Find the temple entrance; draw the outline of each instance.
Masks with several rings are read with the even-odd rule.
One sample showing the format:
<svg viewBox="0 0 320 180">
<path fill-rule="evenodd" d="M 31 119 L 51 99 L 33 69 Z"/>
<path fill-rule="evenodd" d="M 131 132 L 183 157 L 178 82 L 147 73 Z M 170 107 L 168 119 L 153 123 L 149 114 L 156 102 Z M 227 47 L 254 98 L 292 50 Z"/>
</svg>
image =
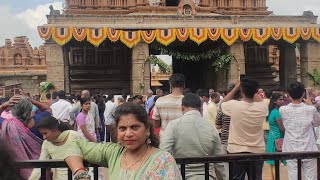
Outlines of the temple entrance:
<svg viewBox="0 0 320 180">
<path fill-rule="evenodd" d="M 205 89 L 207 90 L 212 88 L 216 90 L 226 89 L 225 88 L 226 85 L 222 86 L 223 83 L 219 82 L 221 78 L 225 80 L 225 84 L 226 84 L 227 80 L 224 75 L 226 75 L 226 72 L 216 72 L 214 67 L 212 65 L 214 59 L 210 59 L 190 60 L 192 59 L 186 60 L 183 58 L 179 58 L 175 56 L 172 56 L 172 69 L 173 73 L 180 73 L 185 75 L 186 79 L 186 88 L 190 88 L 194 92 L 198 89 Z M 196 54 L 205 53 L 211 50 L 217 50 L 218 46 L 222 52 L 226 52 L 227 46 L 223 43 L 219 41 L 207 41 L 199 45 L 194 42 L 190 40 L 184 42 L 176 41 L 172 43 L 168 46 L 162 46 L 158 43 L 153 42 L 150 46 L 150 54 L 155 55 L 162 54 L 166 52 L 170 52 L 180 56 L 176 53 L 187 54 Z M 165 85 L 162 87 L 167 91 L 169 86 L 165 82 L 161 81 L 160 82 Z M 161 52 L 161 49 L 167 49 L 163 52 Z M 158 48 L 152 48 L 156 46 Z"/>
<path fill-rule="evenodd" d="M 130 87 L 131 65 L 132 53 L 130 49 L 120 42 L 112 43 L 109 41 L 105 41 L 98 47 L 96 47 L 87 42 L 79 42 L 72 40 L 63 47 L 66 70 L 66 82 L 65 87 L 69 88 L 69 93 L 77 93 L 84 89 L 88 89 L 93 93 L 116 94 L 130 94 Z"/>
</svg>

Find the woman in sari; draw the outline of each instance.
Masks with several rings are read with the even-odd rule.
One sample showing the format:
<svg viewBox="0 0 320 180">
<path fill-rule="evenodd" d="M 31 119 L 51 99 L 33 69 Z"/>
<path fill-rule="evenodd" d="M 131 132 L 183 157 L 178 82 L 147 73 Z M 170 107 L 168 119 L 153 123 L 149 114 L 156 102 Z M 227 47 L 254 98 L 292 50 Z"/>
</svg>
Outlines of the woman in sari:
<svg viewBox="0 0 320 180">
<path fill-rule="evenodd" d="M 121 179 L 132 180 L 155 179 L 178 180 L 182 179 L 180 172 L 174 158 L 169 153 L 162 150 L 158 149 L 159 144 L 158 140 L 154 134 L 153 129 L 148 120 L 148 116 L 145 110 L 141 105 L 130 103 L 126 103 L 117 107 L 114 115 L 116 124 L 118 143 L 114 143 L 100 144 L 87 142 L 83 140 L 78 140 L 73 143 L 72 148 L 77 149 L 82 152 L 83 156 L 71 156 L 65 159 L 74 174 L 76 180 L 81 179 L 90 179 L 87 169 L 84 168 L 83 163 L 83 159 L 92 163 L 101 165 L 109 168 L 109 176 L 111 180 Z"/>
<path fill-rule="evenodd" d="M 268 121 L 270 129 L 269 130 L 269 134 L 267 140 L 266 152 L 271 153 L 277 152 L 276 146 L 275 142 L 276 140 L 284 137 L 284 128 L 280 114 L 279 109 L 284 103 L 284 97 L 282 94 L 278 93 L 273 93 L 270 100 L 269 108 L 269 112 Z M 270 160 L 265 162 L 271 166 L 271 171 L 273 179 L 275 176 L 275 166 L 274 168 L 275 163 L 274 160 Z M 285 164 L 287 162 L 283 161 L 284 165 Z"/>
<path fill-rule="evenodd" d="M 1 168 L 0 175 L 0 179 L 3 180 L 20 180 L 22 179 L 19 173 L 18 165 L 15 160 L 11 150 L 4 142 L 4 141 L 0 139 L 0 170 Z"/>
<path fill-rule="evenodd" d="M 68 148 L 70 143 L 79 139 L 83 139 L 82 135 L 75 131 L 71 131 L 69 127 L 65 124 L 60 122 L 55 118 L 51 116 L 46 117 L 42 118 L 36 127 L 40 132 L 45 140 L 42 145 L 41 152 L 39 160 L 60 159 L 64 160 L 67 156 L 74 155 L 79 155 L 79 151 L 73 151 L 73 148 Z M 68 179 L 68 170 L 65 168 L 58 168 L 52 169 L 53 175 L 53 180 L 61 180 Z M 41 175 L 40 169 L 34 169 L 28 180 L 39 180 Z"/>
<path fill-rule="evenodd" d="M 11 107 L 13 118 L 5 119 L 2 124 L 1 133 L 1 137 L 8 145 L 12 149 L 17 161 L 18 160 L 37 160 L 40 155 L 42 140 L 32 133 L 29 129 L 34 126 L 34 121 L 31 115 L 32 107 L 32 103 L 23 95 L 20 100 L 15 104 Z M 31 173 L 32 169 L 21 169 L 20 173 L 23 179 L 28 179 Z"/>
<path fill-rule="evenodd" d="M 91 100 L 88 98 L 81 98 L 80 101 L 81 106 L 82 110 L 77 116 L 76 120 L 77 124 L 77 131 L 81 134 L 82 134 L 84 138 L 85 138 L 89 141 L 93 142 L 97 142 L 97 136 L 95 130 L 95 123 L 94 119 L 92 115 L 89 111 L 90 110 L 90 106 Z"/>
</svg>

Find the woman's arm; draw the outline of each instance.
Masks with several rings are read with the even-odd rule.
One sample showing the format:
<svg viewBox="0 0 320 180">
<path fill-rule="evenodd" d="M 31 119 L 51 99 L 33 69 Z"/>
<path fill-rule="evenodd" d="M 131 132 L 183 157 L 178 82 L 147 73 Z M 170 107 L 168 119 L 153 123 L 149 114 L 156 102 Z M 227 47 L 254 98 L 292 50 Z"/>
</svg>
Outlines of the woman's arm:
<svg viewBox="0 0 320 180">
<path fill-rule="evenodd" d="M 276 122 L 280 130 L 284 135 L 285 131 L 285 130 L 282 119 L 280 118 L 276 120 Z"/>
<path fill-rule="evenodd" d="M 12 97 L 6 102 L 1 105 L 0 106 L 0 114 L 9 107 L 10 107 L 18 103 L 18 102 L 21 98 L 20 95 L 16 95 Z"/>
<path fill-rule="evenodd" d="M 51 113 L 52 111 L 50 107 L 44 103 L 41 103 L 35 100 L 29 99 L 30 102 L 34 105 L 39 108 L 40 111 L 47 111 Z"/>
<path fill-rule="evenodd" d="M 92 142 L 96 142 L 97 140 L 93 137 L 91 136 L 86 127 L 86 125 L 80 125 L 80 128 L 82 132 L 88 140 Z"/>
</svg>

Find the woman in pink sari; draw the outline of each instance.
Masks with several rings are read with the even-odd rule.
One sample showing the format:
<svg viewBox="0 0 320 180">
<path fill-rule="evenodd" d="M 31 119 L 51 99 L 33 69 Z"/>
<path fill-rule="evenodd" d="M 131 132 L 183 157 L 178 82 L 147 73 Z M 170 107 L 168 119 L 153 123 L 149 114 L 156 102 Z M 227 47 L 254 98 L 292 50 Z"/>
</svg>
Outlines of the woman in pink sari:
<svg viewBox="0 0 320 180">
<path fill-rule="evenodd" d="M 32 116 L 31 118 L 32 105 L 30 101 L 26 97 L 22 96 L 18 103 L 13 105 L 11 109 L 13 118 L 6 119 L 2 122 L 1 133 L 1 137 L 8 145 L 12 149 L 17 161 L 18 160 L 37 160 L 40 156 L 42 140 L 33 134 L 29 129 L 34 126 L 34 121 Z M 28 179 L 33 169 L 21 169 L 20 173 L 23 179 Z"/>
</svg>

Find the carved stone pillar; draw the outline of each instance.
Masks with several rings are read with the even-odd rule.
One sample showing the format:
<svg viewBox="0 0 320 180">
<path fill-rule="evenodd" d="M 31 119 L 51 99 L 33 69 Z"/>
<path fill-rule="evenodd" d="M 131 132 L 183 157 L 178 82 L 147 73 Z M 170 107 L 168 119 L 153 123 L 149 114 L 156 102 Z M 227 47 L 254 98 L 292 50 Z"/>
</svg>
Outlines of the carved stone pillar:
<svg viewBox="0 0 320 180">
<path fill-rule="evenodd" d="M 228 75 L 228 86 L 233 83 L 235 83 L 239 81 L 239 78 L 240 74 L 245 74 L 246 70 L 245 69 L 245 56 L 243 43 L 241 41 L 237 41 L 236 43 L 230 46 L 230 55 L 231 53 L 234 57 L 230 63 L 230 65 Z"/>
<path fill-rule="evenodd" d="M 318 42 L 311 40 L 308 41 L 304 41 L 301 45 L 300 55 L 301 59 L 301 69 L 300 73 L 301 77 L 301 82 L 307 87 L 313 86 L 313 83 L 309 78 L 307 74 L 307 72 L 313 73 L 314 68 L 315 69 L 319 69 L 317 70 L 320 71 L 320 47 Z"/>
<path fill-rule="evenodd" d="M 148 44 L 144 43 L 139 43 L 139 44 L 132 48 L 132 64 L 131 85 L 131 93 L 135 95 L 138 94 L 142 94 L 146 93 L 147 90 L 150 89 L 150 63 L 145 61 L 149 55 L 149 48 Z"/>
<path fill-rule="evenodd" d="M 286 43 L 284 44 L 279 46 L 280 52 L 279 73 L 280 71 L 280 85 L 283 87 L 288 87 L 289 84 L 293 82 L 297 81 L 297 72 L 296 53 L 296 46 L 293 44 Z"/>
<path fill-rule="evenodd" d="M 64 78 L 65 78 L 63 54 L 62 47 L 59 45 L 53 42 L 46 42 L 45 45 L 46 50 L 47 54 L 46 56 L 47 72 L 47 81 L 52 82 L 55 86 L 57 90 L 63 90 L 65 89 L 64 84 Z"/>
</svg>

